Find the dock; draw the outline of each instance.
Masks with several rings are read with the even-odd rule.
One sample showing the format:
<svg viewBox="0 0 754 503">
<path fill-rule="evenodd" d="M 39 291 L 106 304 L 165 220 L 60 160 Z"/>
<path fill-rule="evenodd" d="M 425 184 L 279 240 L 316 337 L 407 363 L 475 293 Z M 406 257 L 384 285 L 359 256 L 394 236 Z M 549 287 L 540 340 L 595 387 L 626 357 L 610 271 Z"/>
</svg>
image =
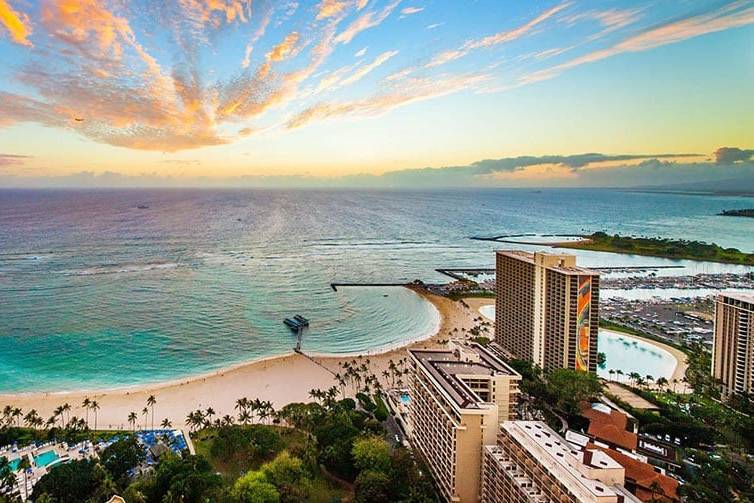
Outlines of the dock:
<svg viewBox="0 0 754 503">
<path fill-rule="evenodd" d="M 404 287 L 409 283 L 331 283 L 330 286 L 333 291 L 337 291 L 341 287 Z"/>
</svg>

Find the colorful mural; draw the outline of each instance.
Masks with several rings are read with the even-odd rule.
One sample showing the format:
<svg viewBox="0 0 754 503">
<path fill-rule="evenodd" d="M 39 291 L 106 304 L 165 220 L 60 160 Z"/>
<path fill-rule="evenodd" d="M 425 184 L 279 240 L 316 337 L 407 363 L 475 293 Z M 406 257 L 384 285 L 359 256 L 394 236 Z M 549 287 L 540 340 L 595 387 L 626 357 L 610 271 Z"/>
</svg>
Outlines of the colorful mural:
<svg viewBox="0 0 754 503">
<path fill-rule="evenodd" d="M 576 370 L 588 371 L 589 366 L 590 328 L 591 296 L 591 276 L 580 276 L 579 281 L 577 312 L 577 337 L 576 360 Z"/>
</svg>

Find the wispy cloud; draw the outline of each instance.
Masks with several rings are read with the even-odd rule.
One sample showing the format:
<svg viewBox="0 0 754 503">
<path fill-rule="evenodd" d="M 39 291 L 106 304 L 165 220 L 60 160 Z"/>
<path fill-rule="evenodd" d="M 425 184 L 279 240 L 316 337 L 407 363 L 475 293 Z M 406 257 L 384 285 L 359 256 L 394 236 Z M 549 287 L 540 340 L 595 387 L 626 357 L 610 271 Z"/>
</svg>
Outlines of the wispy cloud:
<svg viewBox="0 0 754 503">
<path fill-rule="evenodd" d="M 32 31 L 30 21 L 28 15 L 14 10 L 7 0 L 0 0 L 0 26 L 4 27 L 7 31 L 12 41 L 21 45 L 28 46 L 32 45 L 29 39 Z"/>
<path fill-rule="evenodd" d="M 463 57 L 470 53 L 471 51 L 482 48 L 487 48 L 506 43 L 511 42 L 522 37 L 530 32 L 537 26 L 570 6 L 572 2 L 568 1 L 559 4 L 542 12 L 535 18 L 513 29 L 499 32 L 482 38 L 468 41 L 459 48 L 442 52 L 433 57 L 425 66 L 428 68 L 439 66 Z"/>
<path fill-rule="evenodd" d="M 521 83 L 530 83 L 550 79 L 572 68 L 585 64 L 592 63 L 624 53 L 640 52 L 675 43 L 699 36 L 738 27 L 754 24 L 754 8 L 749 0 L 731 2 L 713 11 L 664 24 L 659 26 L 647 29 L 637 34 L 628 37 L 614 45 L 604 49 L 593 51 L 556 66 L 528 74 L 521 79 Z"/>
<path fill-rule="evenodd" d="M 377 56 L 371 63 L 363 66 L 341 82 L 343 86 L 352 84 L 360 80 L 393 57 L 398 54 L 398 51 L 387 51 Z"/>
<path fill-rule="evenodd" d="M 341 33 L 334 39 L 338 43 L 348 44 L 360 33 L 366 30 L 377 26 L 387 19 L 394 10 L 400 4 L 401 0 L 393 0 L 380 11 L 371 10 L 362 14 L 356 19 Z"/>
<path fill-rule="evenodd" d="M 402 17 L 409 16 L 424 11 L 424 7 L 408 7 L 401 9 L 400 13 L 401 13 Z"/>
<path fill-rule="evenodd" d="M 286 127 L 292 129 L 300 127 L 317 120 L 339 117 L 376 116 L 405 105 L 458 92 L 484 82 L 488 77 L 476 74 L 472 75 L 450 76 L 439 79 L 410 79 L 402 83 L 400 87 L 388 92 L 377 94 L 365 99 L 347 102 L 330 102 L 320 103 L 306 109 L 296 115 L 287 122 Z"/>
<path fill-rule="evenodd" d="M 316 18 L 318 20 L 324 19 L 336 16 L 342 13 L 348 6 L 348 2 L 341 0 L 322 0 L 318 7 L 318 12 Z"/>
<path fill-rule="evenodd" d="M 12 166 L 24 164 L 28 160 L 32 157 L 27 155 L 5 154 L 0 153 L 0 167 Z"/>
</svg>

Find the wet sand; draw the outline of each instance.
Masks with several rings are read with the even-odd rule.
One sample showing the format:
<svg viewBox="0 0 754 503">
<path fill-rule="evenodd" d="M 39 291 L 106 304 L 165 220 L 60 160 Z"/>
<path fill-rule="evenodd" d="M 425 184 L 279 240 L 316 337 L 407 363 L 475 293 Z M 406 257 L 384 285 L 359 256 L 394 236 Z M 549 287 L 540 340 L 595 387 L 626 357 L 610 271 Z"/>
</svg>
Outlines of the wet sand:
<svg viewBox="0 0 754 503">
<path fill-rule="evenodd" d="M 464 330 L 472 329 L 480 313 L 457 302 L 419 290 L 418 293 L 431 302 L 438 309 L 441 318 L 439 330 L 429 338 L 378 354 L 364 354 L 360 356 L 309 356 L 295 353 L 248 363 L 179 381 L 104 391 L 14 394 L 0 394 L 0 407 L 8 404 L 26 411 L 34 409 L 44 418 L 51 416 L 54 409 L 65 403 L 71 404 L 70 416 L 85 417 L 87 413 L 80 403 L 87 397 L 98 402 L 97 427 L 101 429 L 131 429 L 126 417 L 133 411 L 139 415 L 139 426 L 151 427 L 151 408 L 147 418 L 142 415 L 148 397 L 153 394 L 157 401 L 154 410 L 155 427 L 166 417 L 175 427 L 184 425 L 188 413 L 199 408 L 213 407 L 217 417 L 237 415 L 234 407 L 237 399 L 243 397 L 270 401 L 277 409 L 289 403 L 310 401 L 309 391 L 313 389 L 325 389 L 338 385 L 334 374 L 342 371 L 339 364 L 356 360 L 360 365 L 368 360 L 371 372 L 381 378 L 383 385 L 392 385 L 392 380 L 380 377 L 390 364 L 390 360 L 397 361 L 405 357 L 408 347 L 441 347 L 450 337 L 465 338 Z M 94 427 L 94 414 L 89 411 L 90 426 Z"/>
</svg>

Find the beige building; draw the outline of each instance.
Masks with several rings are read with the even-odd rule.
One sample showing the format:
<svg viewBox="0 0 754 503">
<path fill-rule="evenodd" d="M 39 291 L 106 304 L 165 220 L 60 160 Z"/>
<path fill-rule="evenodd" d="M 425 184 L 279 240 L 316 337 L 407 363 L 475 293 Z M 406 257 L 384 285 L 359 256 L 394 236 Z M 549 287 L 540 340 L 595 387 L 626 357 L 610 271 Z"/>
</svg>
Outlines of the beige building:
<svg viewBox="0 0 754 503">
<path fill-rule="evenodd" d="M 484 447 L 481 495 L 481 503 L 609 503 L 640 502 L 623 487 L 626 469 L 602 451 L 576 451 L 555 432 L 540 421 L 512 421 L 501 424 L 496 444 Z"/>
<path fill-rule="evenodd" d="M 495 341 L 506 351 L 515 357 L 531 361 L 545 369 L 566 368 L 596 372 L 597 366 L 597 338 L 599 319 L 599 273 L 577 266 L 575 256 L 571 255 L 518 251 L 498 251 L 496 258 L 496 314 Z"/>
<path fill-rule="evenodd" d="M 728 393 L 740 393 L 749 394 L 754 393 L 754 335 L 754 294 L 728 293 L 719 295 L 716 300 L 714 337 L 712 361 L 712 373 L 714 378 L 722 382 L 724 391 Z"/>
<path fill-rule="evenodd" d="M 409 350 L 411 370 L 409 381 L 410 401 L 408 407 L 407 432 L 414 449 L 421 454 L 432 473 L 442 499 L 451 502 L 474 503 L 479 499 L 482 452 L 483 445 L 495 442 L 499 423 L 513 418 L 520 376 L 491 350 L 476 344 L 445 350 Z"/>
</svg>

